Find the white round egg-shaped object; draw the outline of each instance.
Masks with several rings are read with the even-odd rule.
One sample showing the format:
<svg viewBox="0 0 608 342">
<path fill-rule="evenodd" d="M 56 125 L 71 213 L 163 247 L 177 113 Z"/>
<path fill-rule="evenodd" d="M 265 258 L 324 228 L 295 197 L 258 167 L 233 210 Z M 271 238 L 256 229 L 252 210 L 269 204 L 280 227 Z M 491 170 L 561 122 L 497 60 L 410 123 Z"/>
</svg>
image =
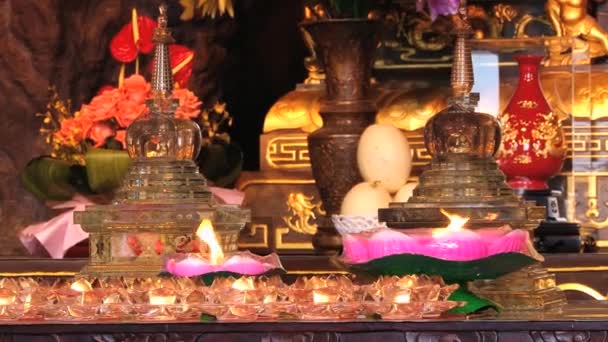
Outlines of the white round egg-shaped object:
<svg viewBox="0 0 608 342">
<path fill-rule="evenodd" d="M 391 194 L 395 193 L 406 183 L 411 171 L 412 163 L 411 149 L 407 140 L 403 132 L 399 129 L 391 125 L 385 124 L 375 124 L 368 127 L 363 133 L 358 144 L 357 155 L 357 159 L 359 170 L 363 179 L 368 182 L 380 182 L 384 188 L 388 190 Z"/>
<path fill-rule="evenodd" d="M 378 183 L 363 182 L 354 186 L 345 196 L 341 206 L 341 215 L 378 216 L 378 208 L 387 208 L 392 199 L 388 191 Z"/>
<path fill-rule="evenodd" d="M 409 183 L 407 183 L 402 187 L 399 190 L 394 196 L 393 198 L 393 202 L 402 203 L 407 202 L 412 195 L 413 195 L 413 191 L 418 184 L 413 182 Z"/>
</svg>

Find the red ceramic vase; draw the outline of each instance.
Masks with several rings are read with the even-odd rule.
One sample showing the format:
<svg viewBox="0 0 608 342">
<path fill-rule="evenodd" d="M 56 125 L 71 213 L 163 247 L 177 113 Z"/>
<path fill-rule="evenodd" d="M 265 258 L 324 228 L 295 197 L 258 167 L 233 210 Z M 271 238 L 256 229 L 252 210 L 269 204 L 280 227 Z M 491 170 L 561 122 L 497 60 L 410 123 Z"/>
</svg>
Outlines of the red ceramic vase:
<svg viewBox="0 0 608 342">
<path fill-rule="evenodd" d="M 508 183 L 513 189 L 524 190 L 541 190 L 548 189 L 547 180 L 561 170 L 566 151 L 564 136 L 560 120 L 552 111 L 542 92 L 539 80 L 539 68 L 543 55 L 518 55 L 514 57 L 519 65 L 519 84 L 505 110 L 499 117 L 502 128 L 502 144 L 497 156 L 498 163 L 502 171 L 506 174 Z"/>
</svg>

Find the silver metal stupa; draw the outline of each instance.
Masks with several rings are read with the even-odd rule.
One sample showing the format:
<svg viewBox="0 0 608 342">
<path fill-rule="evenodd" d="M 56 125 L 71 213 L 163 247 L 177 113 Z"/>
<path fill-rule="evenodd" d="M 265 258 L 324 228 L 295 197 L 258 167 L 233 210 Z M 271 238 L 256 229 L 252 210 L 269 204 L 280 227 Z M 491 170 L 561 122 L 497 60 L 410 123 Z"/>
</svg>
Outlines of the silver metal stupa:
<svg viewBox="0 0 608 342">
<path fill-rule="evenodd" d="M 208 187 L 204 177 L 193 160 L 200 149 L 200 129 L 194 121 L 174 119 L 178 101 L 172 97 L 173 83 L 170 64 L 168 46 L 173 40 L 167 26 L 166 8 L 161 5 L 158 26 L 154 31 L 155 55 L 152 82 L 152 99 L 148 100 L 149 113 L 139 118 L 127 128 L 127 150 L 132 161 L 130 168 L 111 205 L 92 205 L 74 215 L 74 221 L 90 234 L 90 251 L 89 264 L 83 269 L 82 274 L 97 276 L 123 276 L 132 277 L 155 276 L 162 270 L 164 256 L 177 252 L 189 252 L 195 245 L 195 231 L 203 219 L 211 220 L 218 239 L 225 253 L 236 251 L 238 234 L 250 217 L 250 212 L 237 206 L 218 204 Z"/>
</svg>

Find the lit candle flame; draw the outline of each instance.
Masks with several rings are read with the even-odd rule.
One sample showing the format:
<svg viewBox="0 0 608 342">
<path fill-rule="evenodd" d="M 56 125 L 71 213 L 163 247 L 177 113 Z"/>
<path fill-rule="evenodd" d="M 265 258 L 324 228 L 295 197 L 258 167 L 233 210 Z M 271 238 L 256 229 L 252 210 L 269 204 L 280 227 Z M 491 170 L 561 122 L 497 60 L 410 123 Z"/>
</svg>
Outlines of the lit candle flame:
<svg viewBox="0 0 608 342">
<path fill-rule="evenodd" d="M 87 280 L 83 279 L 80 279 L 71 284 L 70 288 L 75 291 L 80 292 L 85 292 L 90 291 L 92 290 L 92 286 Z"/>
<path fill-rule="evenodd" d="M 148 294 L 149 298 L 149 303 L 152 305 L 170 305 L 174 304 L 177 298 L 176 294 L 172 291 L 166 288 L 160 288 L 156 289 L 150 290 Z"/>
<path fill-rule="evenodd" d="M 231 286 L 232 288 L 241 291 L 255 290 L 255 285 L 252 278 L 247 277 L 243 277 L 234 281 L 232 285 Z"/>
<path fill-rule="evenodd" d="M 450 213 L 443 209 L 440 209 L 440 212 L 450 220 L 449 224 L 446 228 L 434 229 L 432 233 L 434 237 L 440 236 L 447 233 L 457 231 L 464 229 L 464 225 L 469 221 L 469 217 L 465 217 L 455 214 Z"/>
<path fill-rule="evenodd" d="M 410 303 L 411 297 L 410 292 L 408 291 L 401 291 L 393 298 L 393 302 L 399 304 L 403 304 Z"/>
<path fill-rule="evenodd" d="M 497 219 L 498 218 L 498 214 L 496 213 L 488 213 L 485 218 L 486 220 L 490 220 L 493 221 Z"/>
<path fill-rule="evenodd" d="M 16 300 L 16 294 L 12 291 L 1 287 L 0 292 L 0 306 L 4 306 L 13 304 Z"/>
<path fill-rule="evenodd" d="M 268 294 L 264 296 L 263 303 L 266 304 L 275 303 L 277 301 L 276 294 Z"/>
<path fill-rule="evenodd" d="M 329 303 L 330 299 L 330 296 L 320 291 L 313 290 L 315 291 L 312 292 L 313 296 L 313 302 L 316 304 L 320 304 Z"/>
<path fill-rule="evenodd" d="M 196 236 L 203 242 L 208 245 L 209 249 L 209 261 L 211 265 L 218 265 L 224 262 L 224 254 L 215 234 L 214 229 L 209 219 L 203 219 L 196 232 Z"/>
</svg>

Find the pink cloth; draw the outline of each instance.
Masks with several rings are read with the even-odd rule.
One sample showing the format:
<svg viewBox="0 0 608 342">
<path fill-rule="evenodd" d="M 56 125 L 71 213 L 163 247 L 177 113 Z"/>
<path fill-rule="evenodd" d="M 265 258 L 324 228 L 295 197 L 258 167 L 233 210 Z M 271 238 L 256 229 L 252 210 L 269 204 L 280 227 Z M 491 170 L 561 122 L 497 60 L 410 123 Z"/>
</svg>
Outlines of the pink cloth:
<svg viewBox="0 0 608 342">
<path fill-rule="evenodd" d="M 52 218 L 48 221 L 31 225 L 22 230 L 19 237 L 25 248 L 33 255 L 41 255 L 44 249 L 53 259 L 61 259 L 69 249 L 88 238 L 88 234 L 78 224 L 74 224 L 73 219 L 73 215 L 74 211 L 83 211 L 87 205 L 96 204 L 88 198 L 77 193 L 70 201 L 51 203 L 46 203 L 53 209 L 70 209 Z M 219 201 L 225 204 L 241 205 L 244 199 L 244 193 L 237 190 L 214 187 L 210 187 L 210 190 Z"/>
<path fill-rule="evenodd" d="M 210 187 L 211 192 L 222 202 L 225 204 L 242 205 L 243 201 L 244 201 L 245 193 L 234 189 L 229 189 L 217 187 Z"/>
<path fill-rule="evenodd" d="M 49 203 L 51 208 L 56 209 L 70 209 L 45 222 L 34 224 L 27 227 L 20 233 L 19 237 L 22 243 L 29 252 L 35 255 L 40 253 L 42 247 L 52 258 L 57 259 L 63 258 L 66 252 L 72 247 L 88 238 L 88 234 L 78 224 L 74 224 L 73 219 L 73 212 L 84 210 L 86 205 L 95 204 L 84 196 L 77 194 L 71 200 L 54 204 Z"/>
</svg>

